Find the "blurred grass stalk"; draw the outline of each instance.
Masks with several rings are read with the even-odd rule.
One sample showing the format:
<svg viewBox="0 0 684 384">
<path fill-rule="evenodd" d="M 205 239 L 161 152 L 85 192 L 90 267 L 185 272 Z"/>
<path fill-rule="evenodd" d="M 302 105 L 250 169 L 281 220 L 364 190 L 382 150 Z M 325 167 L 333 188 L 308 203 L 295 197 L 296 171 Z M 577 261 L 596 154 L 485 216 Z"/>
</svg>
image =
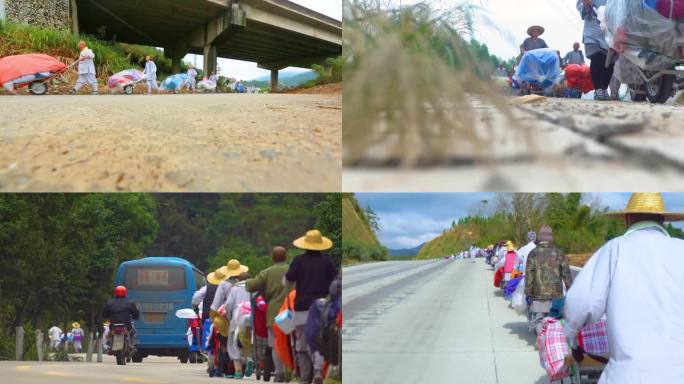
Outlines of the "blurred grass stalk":
<svg viewBox="0 0 684 384">
<path fill-rule="evenodd" d="M 468 3 L 437 10 L 427 1 L 397 9 L 388 7 L 392 1 L 374 0 L 344 0 L 344 53 L 345 59 L 344 88 L 344 165 L 363 165 L 365 160 L 379 155 L 388 159 L 398 159 L 401 166 L 441 163 L 458 156 L 474 156 L 472 149 L 463 154 L 463 148 L 473 148 L 479 157 L 488 158 L 494 142 L 492 122 L 478 114 L 473 102 L 473 96 L 481 103 L 492 105 L 513 125 L 515 124 L 507 104 L 491 87 L 489 80 L 490 71 L 483 67 L 489 64 L 480 62 L 468 51 L 468 42 L 473 33 L 473 19 L 478 7 Z"/>
</svg>

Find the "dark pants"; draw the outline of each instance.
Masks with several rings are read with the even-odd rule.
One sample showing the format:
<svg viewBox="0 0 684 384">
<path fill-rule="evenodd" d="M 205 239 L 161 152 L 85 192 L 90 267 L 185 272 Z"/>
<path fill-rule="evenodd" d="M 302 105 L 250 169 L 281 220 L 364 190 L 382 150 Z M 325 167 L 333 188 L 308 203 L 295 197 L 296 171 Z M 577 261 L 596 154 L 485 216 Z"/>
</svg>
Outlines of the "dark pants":
<svg viewBox="0 0 684 384">
<path fill-rule="evenodd" d="M 614 63 L 611 63 L 606 69 L 606 65 L 607 55 L 601 52 L 600 53 L 596 53 L 590 56 L 591 62 L 590 68 L 592 81 L 595 89 L 608 89 L 611 80 L 613 75 L 614 67 Z"/>
</svg>

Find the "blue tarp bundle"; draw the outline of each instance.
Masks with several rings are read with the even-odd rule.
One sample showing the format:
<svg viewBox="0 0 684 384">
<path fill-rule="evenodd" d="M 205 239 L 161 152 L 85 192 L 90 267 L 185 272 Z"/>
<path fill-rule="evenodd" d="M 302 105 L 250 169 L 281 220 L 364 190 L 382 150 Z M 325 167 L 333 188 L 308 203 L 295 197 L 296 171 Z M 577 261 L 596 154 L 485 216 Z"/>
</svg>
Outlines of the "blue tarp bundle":
<svg viewBox="0 0 684 384">
<path fill-rule="evenodd" d="M 504 289 L 504 297 L 508 299 L 509 298 L 510 298 L 515 291 L 518 285 L 523 278 L 523 276 L 519 276 L 509 281 Z"/>
<path fill-rule="evenodd" d="M 160 89 L 167 91 L 179 91 L 187 82 L 188 78 L 187 74 L 182 73 L 180 74 L 176 74 L 168 77 L 160 84 Z"/>
<path fill-rule="evenodd" d="M 548 47 L 543 49 L 538 49 L 526 52 L 522 58 L 514 76 L 514 80 L 529 82 L 540 86 L 543 88 L 547 88 L 558 83 L 562 79 L 560 64 L 560 59 L 556 50 Z"/>
</svg>

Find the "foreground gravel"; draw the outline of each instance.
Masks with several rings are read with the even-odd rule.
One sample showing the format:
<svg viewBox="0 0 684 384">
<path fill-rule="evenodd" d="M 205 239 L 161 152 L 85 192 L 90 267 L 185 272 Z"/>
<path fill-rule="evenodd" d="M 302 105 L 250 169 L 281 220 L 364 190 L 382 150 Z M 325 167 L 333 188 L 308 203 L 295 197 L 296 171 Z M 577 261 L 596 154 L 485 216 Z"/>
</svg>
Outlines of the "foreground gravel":
<svg viewBox="0 0 684 384">
<path fill-rule="evenodd" d="M 333 95 L 273 95 L 200 94 L 196 95 L 112 96 L 9 96 L 0 98 L 0 191 L 95 191 L 224 192 L 339 191 L 341 187 L 341 155 L 342 97 Z"/>
<path fill-rule="evenodd" d="M 405 168 L 377 165 L 382 163 L 375 157 L 380 151 L 372 151 L 369 160 L 345 169 L 342 188 L 346 191 L 393 191 L 398 188 L 409 191 L 514 191 L 528 192 L 549 191 L 606 191 L 642 189 L 647 186 L 649 190 L 676 190 L 684 188 L 684 114 L 684 105 L 656 105 L 626 102 L 595 102 L 590 100 L 556 99 L 548 98 L 535 103 L 515 105 L 511 102 L 514 121 L 508 120 L 491 106 L 474 101 L 475 107 L 481 115 L 481 121 L 491 122 L 490 127 L 481 126 L 476 129 L 484 140 L 491 144 L 491 148 L 473 148 L 466 143 L 453 143 L 453 154 L 457 161 L 416 168 Z"/>
</svg>

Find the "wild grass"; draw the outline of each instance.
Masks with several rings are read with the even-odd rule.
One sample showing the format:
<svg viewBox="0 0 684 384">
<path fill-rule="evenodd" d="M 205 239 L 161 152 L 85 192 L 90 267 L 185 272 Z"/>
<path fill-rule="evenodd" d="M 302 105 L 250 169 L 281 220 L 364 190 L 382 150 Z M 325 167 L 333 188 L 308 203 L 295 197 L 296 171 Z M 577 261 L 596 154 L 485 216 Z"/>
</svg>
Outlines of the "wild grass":
<svg viewBox="0 0 684 384">
<path fill-rule="evenodd" d="M 462 148 L 473 148 L 486 156 L 490 153 L 493 133 L 491 123 L 482 119 L 473 103 L 474 96 L 480 102 L 493 106 L 513 124 L 506 102 L 493 91 L 482 75 L 482 64 L 467 47 L 472 35 L 475 7 L 467 3 L 446 8 L 435 9 L 427 2 L 394 10 L 381 0 L 345 0 L 344 50 L 345 54 L 343 132 L 345 166 L 361 164 L 371 155 L 398 159 L 401 165 L 408 166 L 445 161 L 459 155 Z"/>
</svg>

